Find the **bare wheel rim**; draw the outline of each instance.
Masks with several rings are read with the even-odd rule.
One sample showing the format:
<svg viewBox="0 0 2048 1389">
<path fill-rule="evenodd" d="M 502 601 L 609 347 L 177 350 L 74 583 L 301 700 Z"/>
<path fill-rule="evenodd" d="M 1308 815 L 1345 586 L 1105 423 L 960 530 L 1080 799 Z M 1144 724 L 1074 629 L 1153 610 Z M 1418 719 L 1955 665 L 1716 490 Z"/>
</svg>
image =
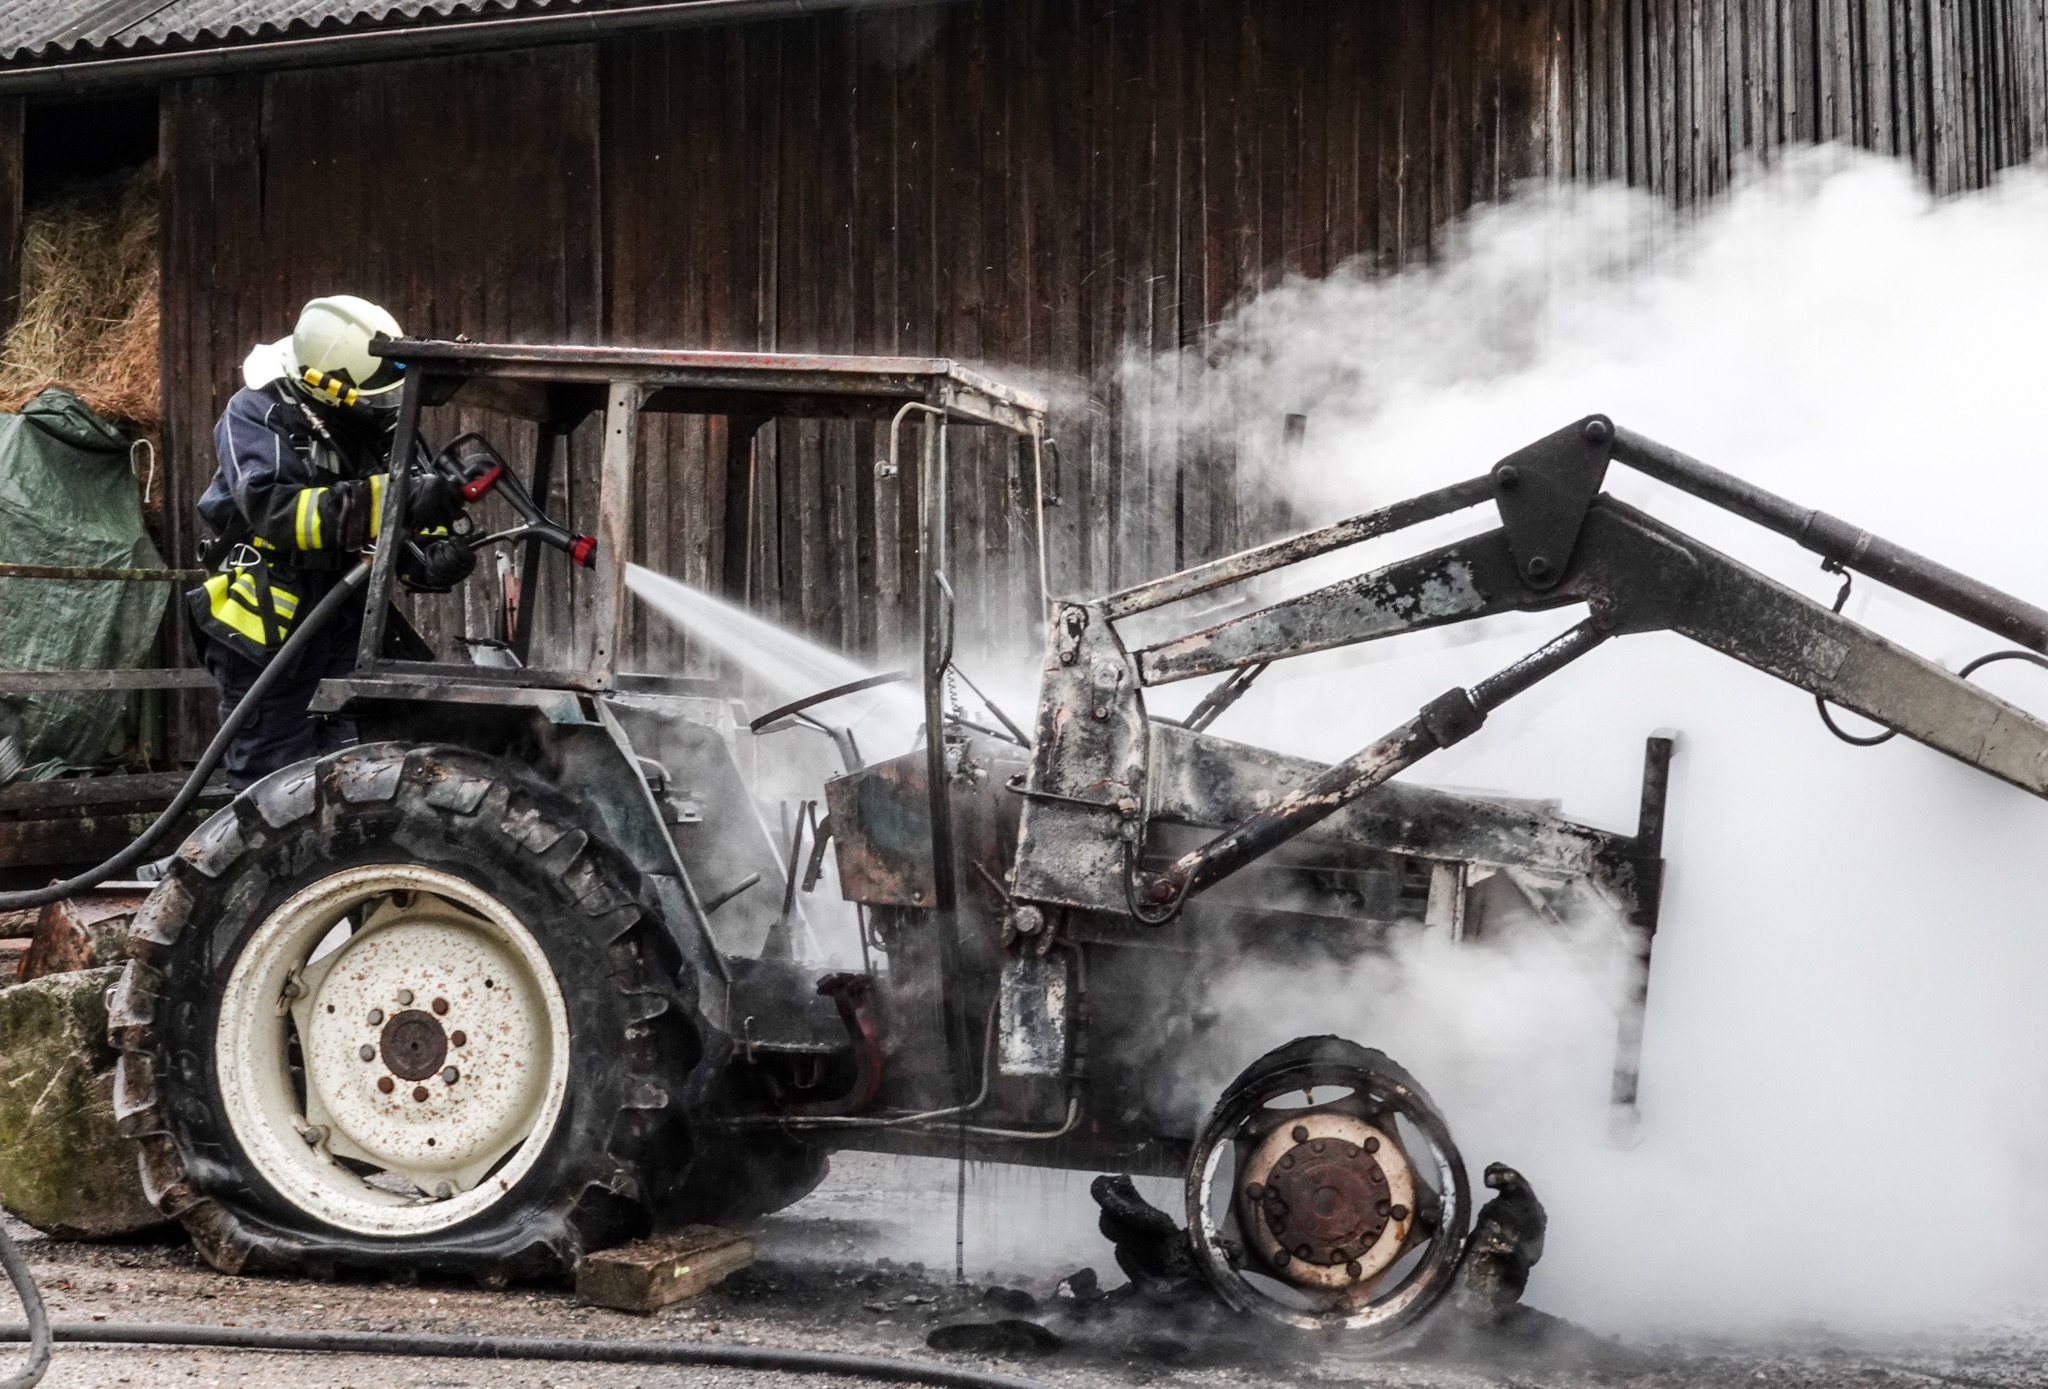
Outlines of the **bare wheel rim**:
<svg viewBox="0 0 2048 1389">
<path fill-rule="evenodd" d="M 266 917 L 238 956 L 224 988 L 215 1041 L 217 1079 L 229 1126 L 258 1174 L 293 1207 L 330 1225 L 359 1234 L 394 1238 L 442 1231 L 480 1214 L 507 1196 L 540 1157 L 561 1116 L 571 1056 L 567 1009 L 546 955 L 523 922 L 486 890 L 456 875 L 412 864 L 360 866 L 329 875 L 295 893 Z"/>
<path fill-rule="evenodd" d="M 1423 1314 L 1448 1288 L 1469 1220 L 1469 1191 L 1459 1154 L 1435 1105 L 1406 1079 L 1341 1062 L 1323 1061 L 1277 1066 L 1269 1074 L 1241 1077 L 1218 1103 L 1192 1153 L 1187 1178 L 1187 1216 L 1197 1259 L 1222 1298 L 1236 1309 L 1301 1329 L 1391 1333 Z M 1276 1203 L 1292 1207 L 1270 1216 Z"/>
</svg>

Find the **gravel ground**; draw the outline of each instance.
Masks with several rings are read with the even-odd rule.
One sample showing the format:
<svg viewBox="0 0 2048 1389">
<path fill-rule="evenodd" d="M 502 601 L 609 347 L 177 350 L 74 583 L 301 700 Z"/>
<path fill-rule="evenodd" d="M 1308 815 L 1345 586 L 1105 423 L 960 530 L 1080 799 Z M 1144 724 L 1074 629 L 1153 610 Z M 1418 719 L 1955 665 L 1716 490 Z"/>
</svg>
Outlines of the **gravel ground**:
<svg viewBox="0 0 2048 1389">
<path fill-rule="evenodd" d="M 205 1267 L 181 1241 L 101 1247 L 50 1240 L 9 1222 L 41 1279 L 54 1321 L 194 1322 L 245 1326 L 717 1342 L 847 1351 L 976 1364 L 1057 1386 L 1216 1389 L 1248 1383 L 1441 1389 L 1594 1385 L 1763 1389 L 1767 1385 L 1859 1389 L 1951 1385 L 1988 1389 L 2048 1386 L 2048 1304 L 2021 1308 L 2002 1321 L 1939 1335 L 1848 1338 L 1817 1329 L 1771 1339 L 1624 1343 L 1544 1320 L 1528 1332 L 1471 1346 L 1454 1356 L 1400 1352 L 1371 1357 L 1209 1325 L 1169 1330 L 1122 1316 L 1076 1322 L 1053 1284 L 1084 1260 L 1113 1271 L 1105 1244 L 1088 1241 L 1085 1184 L 1049 1176 L 1021 1189 L 980 1173 L 966 1216 L 968 1262 L 1037 1297 L 1036 1319 L 1062 1333 L 1067 1344 L 1049 1354 L 1004 1359 L 934 1353 L 924 1339 L 939 1324 L 1009 1315 L 985 1301 L 985 1282 L 952 1283 L 953 1169 L 850 1155 L 838 1160 L 827 1187 L 766 1225 L 756 1263 L 695 1303 L 643 1318 L 580 1306 L 560 1287 L 487 1292 L 456 1283 L 314 1282 L 222 1276 Z M 114 1386 L 291 1386 L 295 1389 L 557 1389 L 713 1383 L 736 1389 L 820 1383 L 805 1376 L 723 1370 L 62 1346 L 46 1383 L 56 1389 Z M 987 1242 L 1007 1218 L 1010 1238 Z M 912 1256 L 940 1256 L 931 1272 Z"/>
</svg>

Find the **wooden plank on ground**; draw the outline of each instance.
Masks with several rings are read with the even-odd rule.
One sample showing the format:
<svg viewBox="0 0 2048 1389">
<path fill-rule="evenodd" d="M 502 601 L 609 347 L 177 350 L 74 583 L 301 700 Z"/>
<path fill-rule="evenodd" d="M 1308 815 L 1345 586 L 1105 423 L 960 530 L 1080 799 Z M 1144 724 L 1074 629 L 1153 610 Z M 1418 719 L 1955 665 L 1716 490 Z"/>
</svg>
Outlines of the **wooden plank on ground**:
<svg viewBox="0 0 2048 1389">
<path fill-rule="evenodd" d="M 585 1256 L 576 1267 L 575 1292 L 580 1301 L 617 1310 L 646 1313 L 700 1294 L 752 1261 L 754 1248 L 751 1236 L 722 1228 L 698 1225 Z"/>
</svg>

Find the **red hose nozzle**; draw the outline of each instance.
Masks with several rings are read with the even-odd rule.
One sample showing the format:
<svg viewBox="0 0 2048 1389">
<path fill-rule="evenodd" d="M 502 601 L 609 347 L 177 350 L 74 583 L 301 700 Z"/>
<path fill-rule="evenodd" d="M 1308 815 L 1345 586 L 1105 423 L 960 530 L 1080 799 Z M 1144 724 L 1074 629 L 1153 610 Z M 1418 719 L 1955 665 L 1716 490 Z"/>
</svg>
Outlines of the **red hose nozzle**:
<svg viewBox="0 0 2048 1389">
<path fill-rule="evenodd" d="M 484 473 L 460 487 L 462 495 L 467 502 L 476 502 L 492 489 L 504 474 L 505 470 L 501 464 L 494 463 Z"/>
<path fill-rule="evenodd" d="M 589 568 L 592 564 L 597 542 L 595 536 L 583 535 L 575 539 L 569 551 L 569 556 L 576 565 Z"/>
</svg>

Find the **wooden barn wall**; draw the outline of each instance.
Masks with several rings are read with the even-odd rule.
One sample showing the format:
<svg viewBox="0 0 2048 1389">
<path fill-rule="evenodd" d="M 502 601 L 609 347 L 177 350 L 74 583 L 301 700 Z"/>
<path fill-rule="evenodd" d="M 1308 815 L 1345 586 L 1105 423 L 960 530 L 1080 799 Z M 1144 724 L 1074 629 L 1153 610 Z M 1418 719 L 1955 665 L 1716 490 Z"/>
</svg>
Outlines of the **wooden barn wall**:
<svg viewBox="0 0 2048 1389">
<path fill-rule="evenodd" d="M 287 335 L 304 300 L 320 294 L 355 293 L 388 306 L 410 330 L 429 335 L 593 341 L 602 329 L 597 204 L 596 52 L 585 47 L 187 82 L 167 88 L 161 110 L 163 309 L 161 339 L 171 496 L 166 514 L 178 563 L 192 563 L 199 537 L 193 505 L 213 473 L 211 425 L 241 381 L 241 361 L 253 345 Z M 417 605 L 416 619 L 443 646 L 464 626 L 483 632 L 484 586 L 471 586 L 460 596 Z M 556 504 L 594 510 L 595 451 L 572 450 L 577 466 L 556 473 Z M 532 427 L 496 424 L 497 440 L 523 461 L 534 447 Z M 441 439 L 475 423 L 449 411 L 434 426 Z M 567 593 L 557 584 L 554 617 L 568 614 Z"/>
<path fill-rule="evenodd" d="M 346 289 L 386 302 L 413 331 L 499 338 L 941 354 L 986 364 L 1054 392 L 1062 502 L 1048 513 L 1055 588 L 1101 590 L 1235 547 L 1268 521 L 1226 457 L 1163 433 L 1161 403 L 1120 399 L 1117 366 L 1125 356 L 1194 346 L 1237 303 L 1288 274 L 1323 275 L 1352 260 L 1385 269 L 1428 256 L 1445 221 L 1531 176 L 1628 180 L 1684 205 L 1713 194 L 1744 156 L 1817 140 L 1842 140 L 1909 158 L 1938 191 L 1973 187 L 2048 144 L 2041 0 L 979 0 L 924 9 L 830 15 L 536 51 L 174 84 L 164 100 L 165 372 L 180 557 L 192 554 L 189 507 L 212 469 L 208 431 L 250 343 L 281 334 L 306 296 Z M 697 584 L 739 587 L 754 605 L 856 652 L 890 649 L 910 618 L 909 481 L 876 478 L 877 429 L 843 422 L 764 430 L 755 453 L 753 553 L 727 554 L 728 449 L 719 423 L 672 419 L 647 430 L 635 557 Z M 1012 455 L 957 430 L 953 490 L 963 632 L 1029 630 L 1035 556 Z M 594 448 L 576 439 L 555 500 L 585 519 L 594 500 Z M 487 593 L 422 615 L 431 636 L 481 628 Z M 640 660 L 670 666 L 684 654 L 659 624 L 638 634 Z M 574 599 L 557 583 L 543 618 L 581 647 Z"/>
</svg>

